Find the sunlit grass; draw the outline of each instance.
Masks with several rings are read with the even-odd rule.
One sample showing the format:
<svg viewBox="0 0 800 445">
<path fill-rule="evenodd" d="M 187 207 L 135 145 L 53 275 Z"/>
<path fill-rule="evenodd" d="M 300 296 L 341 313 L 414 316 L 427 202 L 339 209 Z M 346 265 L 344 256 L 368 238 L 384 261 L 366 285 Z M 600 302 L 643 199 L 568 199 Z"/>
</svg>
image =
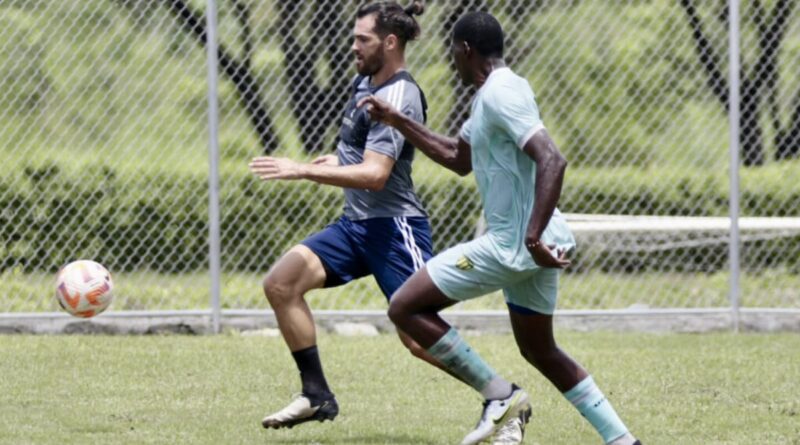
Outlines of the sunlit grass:
<svg viewBox="0 0 800 445">
<path fill-rule="evenodd" d="M 219 444 L 224 443 L 405 445 L 457 443 L 473 426 L 482 408 L 477 393 L 408 354 L 394 335 L 362 338 L 320 334 L 319 344 L 326 373 L 341 407 L 340 416 L 332 423 L 305 425 L 288 430 L 262 430 L 259 420 L 266 414 L 283 406 L 300 387 L 296 369 L 282 339 L 229 335 L 204 337 L 0 336 L 0 420 L 0 444 Z M 800 363 L 788 352 L 800 350 L 800 338 L 795 335 L 659 335 L 562 332 L 559 345 L 587 367 L 629 428 L 648 445 L 743 444 L 789 445 L 798 443 L 800 402 L 795 386 L 800 376 Z M 601 444 L 600 438 L 564 398 L 519 355 L 511 335 L 466 336 L 471 345 L 502 374 L 530 391 L 534 414 L 524 442 L 529 445 Z"/>
</svg>

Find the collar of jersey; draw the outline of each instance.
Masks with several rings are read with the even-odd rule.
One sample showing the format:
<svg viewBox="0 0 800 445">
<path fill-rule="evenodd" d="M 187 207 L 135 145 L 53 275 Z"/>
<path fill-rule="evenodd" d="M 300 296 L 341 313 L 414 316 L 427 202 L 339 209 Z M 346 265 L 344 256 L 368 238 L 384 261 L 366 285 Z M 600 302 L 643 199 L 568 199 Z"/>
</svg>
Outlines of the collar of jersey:
<svg viewBox="0 0 800 445">
<path fill-rule="evenodd" d="M 394 73 L 392 76 L 383 83 L 374 87 L 371 84 L 372 76 L 366 76 L 367 84 L 367 89 L 372 93 L 373 93 L 391 82 L 400 74 L 407 71 L 407 69 L 403 68 Z"/>
<path fill-rule="evenodd" d="M 479 93 L 485 89 L 493 77 L 500 72 L 511 71 L 510 67 L 506 66 L 502 67 L 501 67 L 493 69 L 492 71 L 487 78 L 484 83 L 478 91 L 478 93 Z"/>
</svg>

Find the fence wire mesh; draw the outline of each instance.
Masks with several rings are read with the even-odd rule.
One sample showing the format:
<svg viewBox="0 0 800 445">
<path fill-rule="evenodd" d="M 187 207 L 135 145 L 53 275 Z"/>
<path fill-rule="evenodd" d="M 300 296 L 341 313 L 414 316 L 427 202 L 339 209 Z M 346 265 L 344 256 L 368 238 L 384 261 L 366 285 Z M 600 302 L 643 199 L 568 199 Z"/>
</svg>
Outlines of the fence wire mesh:
<svg viewBox="0 0 800 445">
<path fill-rule="evenodd" d="M 106 265 L 115 276 L 117 298 L 111 310 L 203 309 L 209 307 L 208 240 L 208 121 L 205 0 L 0 0 L 0 144 L 6 167 L 0 179 L 0 312 L 54 311 L 53 272 L 70 260 L 89 257 Z M 454 135 L 465 117 L 473 91 L 458 82 L 449 57 L 449 32 L 462 12 L 481 8 L 496 15 L 506 30 L 508 65 L 531 82 L 550 133 L 570 162 L 559 207 L 578 221 L 585 215 L 642 215 L 672 217 L 726 217 L 728 213 L 728 3 L 691 0 L 670 1 L 451 0 L 426 2 L 421 38 L 407 47 L 408 68 L 428 96 L 430 127 Z M 306 161 L 333 150 L 342 109 L 355 71 L 350 49 L 354 13 L 360 2 L 325 0 L 294 1 L 218 0 L 222 270 L 222 308 L 266 308 L 260 278 L 285 250 L 337 218 L 343 206 L 341 189 L 302 182 L 259 182 L 247 172 L 248 160 L 264 152 Z M 751 226 L 742 232 L 742 306 L 800 308 L 800 233 L 796 221 L 800 207 L 800 12 L 794 0 L 746 0 L 742 4 L 741 208 L 744 217 L 771 217 L 772 224 Z M 675 230 L 648 219 L 626 229 L 575 225 L 579 246 L 571 269 L 562 277 L 560 307 L 568 309 L 728 307 L 728 231 L 724 228 Z M 432 220 L 435 251 L 471 239 L 480 228 L 480 204 L 473 177 L 459 178 L 418 153 L 413 178 Z M 382 309 L 387 305 L 371 277 L 342 287 L 312 292 L 307 298 L 314 309 Z M 464 304 L 463 309 L 503 309 L 500 294 Z"/>
</svg>

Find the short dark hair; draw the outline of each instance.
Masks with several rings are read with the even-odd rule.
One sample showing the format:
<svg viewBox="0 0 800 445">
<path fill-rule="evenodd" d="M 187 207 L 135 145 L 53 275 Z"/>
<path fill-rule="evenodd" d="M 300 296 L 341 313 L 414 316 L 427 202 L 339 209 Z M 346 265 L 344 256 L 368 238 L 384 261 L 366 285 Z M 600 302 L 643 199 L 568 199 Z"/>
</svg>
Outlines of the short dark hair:
<svg viewBox="0 0 800 445">
<path fill-rule="evenodd" d="M 419 25 L 413 15 L 421 15 L 424 11 L 424 3 L 421 1 L 414 1 L 409 7 L 404 8 L 394 1 L 381 1 L 363 5 L 357 9 L 356 17 L 359 18 L 372 14 L 376 14 L 375 29 L 376 33 L 383 38 L 390 34 L 397 36 L 403 46 L 408 41 L 416 39 L 420 34 L 421 30 Z"/>
<path fill-rule="evenodd" d="M 453 30 L 453 39 L 466 42 L 482 56 L 487 57 L 502 57 L 504 49 L 504 36 L 502 28 L 500 24 L 491 14 L 484 12 L 471 12 L 462 16 L 455 24 Z"/>
</svg>

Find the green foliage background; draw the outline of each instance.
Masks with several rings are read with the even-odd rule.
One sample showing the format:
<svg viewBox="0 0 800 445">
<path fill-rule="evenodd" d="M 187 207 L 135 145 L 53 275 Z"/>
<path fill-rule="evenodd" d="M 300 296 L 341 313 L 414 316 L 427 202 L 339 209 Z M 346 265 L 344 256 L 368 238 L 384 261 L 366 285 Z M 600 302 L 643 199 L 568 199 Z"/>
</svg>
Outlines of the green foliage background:
<svg viewBox="0 0 800 445">
<path fill-rule="evenodd" d="M 205 53 L 158 2 L 143 0 L 89 0 L 77 3 L 52 0 L 13 0 L 0 3 L 0 152 L 5 166 L 0 182 L 0 269 L 53 270 L 73 257 L 93 257 L 116 270 L 150 269 L 166 273 L 206 268 L 207 222 L 207 138 Z M 724 216 L 728 210 L 726 114 L 707 90 L 681 10 L 672 1 L 658 0 L 608 4 L 600 0 L 538 3 L 514 15 L 505 2 L 488 2 L 510 31 L 514 69 L 531 79 L 551 132 L 571 162 L 560 206 L 564 212 Z M 338 189 L 305 183 L 260 184 L 247 174 L 246 162 L 259 152 L 257 139 L 237 101 L 233 87 L 223 78 L 220 86 L 223 256 L 225 270 L 262 271 L 287 247 L 336 217 L 342 204 Z M 480 204 L 471 178 L 457 178 L 419 155 L 414 179 L 432 217 L 437 250 L 472 236 Z M 305 159 L 294 118 L 277 107 L 290 99 L 277 74 L 283 70 L 274 1 L 250 2 L 257 39 L 252 61 L 272 110 L 282 154 Z M 445 116 L 453 103 L 446 43 L 436 31 L 446 12 L 445 2 L 431 2 L 421 24 L 426 32 L 408 62 L 431 102 L 431 126 L 447 132 Z M 742 172 L 742 214 L 761 216 L 797 215 L 800 194 L 800 163 L 793 161 Z M 800 90 L 791 62 L 800 59 L 800 24 L 793 24 L 784 43 L 783 89 Z M 220 2 L 221 38 L 234 54 L 242 53 L 230 7 Z M 772 255 L 798 251 L 798 239 L 768 246 Z M 784 116 L 788 111 L 790 94 L 778 102 Z M 710 17 L 715 7 L 702 2 L 701 11 Z M 206 2 L 195 0 L 188 3 L 201 11 Z M 716 33 L 717 43 L 723 46 L 725 33 Z M 796 264 L 796 255 L 783 261 Z"/>
</svg>

